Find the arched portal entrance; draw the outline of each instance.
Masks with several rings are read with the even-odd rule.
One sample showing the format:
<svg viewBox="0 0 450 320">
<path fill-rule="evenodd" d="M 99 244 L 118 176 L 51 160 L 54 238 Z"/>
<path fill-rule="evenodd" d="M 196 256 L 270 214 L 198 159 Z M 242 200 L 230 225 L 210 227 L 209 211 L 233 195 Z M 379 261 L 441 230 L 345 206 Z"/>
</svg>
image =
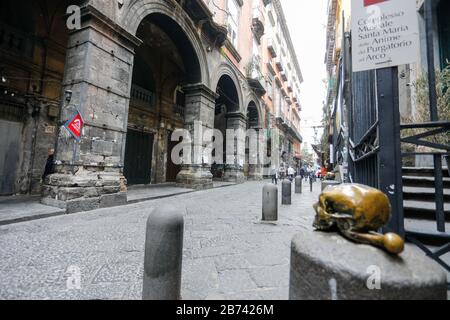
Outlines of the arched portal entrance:
<svg viewBox="0 0 450 320">
<path fill-rule="evenodd" d="M 248 105 L 247 109 L 246 120 L 246 125 L 247 133 L 246 140 L 245 159 L 244 174 L 247 179 L 252 180 L 258 180 L 262 179 L 262 168 L 260 156 L 259 134 L 261 129 L 260 116 L 258 108 L 255 102 L 251 101 Z"/>
<path fill-rule="evenodd" d="M 236 182 L 243 182 L 244 178 L 243 174 L 244 158 L 245 133 L 245 117 L 240 111 L 240 100 L 236 84 L 230 76 L 225 74 L 221 76 L 218 82 L 216 92 L 218 96 L 216 100 L 215 115 L 215 120 L 214 127 L 221 132 L 224 138 L 223 145 L 223 163 L 213 163 L 212 172 L 215 179 Z M 240 136 L 236 136 L 233 142 L 227 134 L 228 129 L 234 130 L 237 135 L 241 129 L 244 134 L 244 137 Z M 227 146 L 227 142 L 232 144 Z"/>
<path fill-rule="evenodd" d="M 57 133 L 59 109 L 61 104 L 59 97 L 62 87 L 69 33 L 66 23 L 66 10 L 69 0 L 30 1 L 24 0 L 1 0 L 0 5 L 0 142 L 0 196 L 21 193 L 39 194 L 43 191 L 41 181 L 47 161 L 49 149 L 54 149 Z M 80 0 L 70 2 L 80 6 Z"/>
<path fill-rule="evenodd" d="M 143 43 L 136 51 L 133 70 L 130 105 L 128 119 L 128 128 L 124 166 L 124 173 L 129 185 L 171 182 L 175 182 L 182 167 L 173 162 L 171 156 L 172 150 L 178 142 L 171 142 L 171 135 L 174 130 L 184 127 L 185 113 L 185 86 L 189 84 L 196 84 L 201 82 L 201 70 L 197 56 L 189 39 L 179 25 L 168 16 L 160 13 L 152 13 L 145 18 L 139 26 L 136 35 Z"/>
</svg>

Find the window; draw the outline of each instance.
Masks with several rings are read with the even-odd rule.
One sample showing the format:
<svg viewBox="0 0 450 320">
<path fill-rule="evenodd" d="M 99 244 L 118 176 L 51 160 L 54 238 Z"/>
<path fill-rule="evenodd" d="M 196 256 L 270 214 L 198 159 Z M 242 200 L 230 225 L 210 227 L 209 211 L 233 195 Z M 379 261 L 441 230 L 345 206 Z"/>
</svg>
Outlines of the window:
<svg viewBox="0 0 450 320">
<path fill-rule="evenodd" d="M 267 80 L 267 92 L 268 98 L 272 100 L 273 98 L 273 83 L 271 79 L 269 80 Z"/>
<path fill-rule="evenodd" d="M 240 8 L 236 0 L 229 0 L 228 3 L 228 13 L 229 11 L 228 20 L 228 35 L 234 47 L 237 48 L 238 46 L 238 32 L 239 26 Z"/>
</svg>

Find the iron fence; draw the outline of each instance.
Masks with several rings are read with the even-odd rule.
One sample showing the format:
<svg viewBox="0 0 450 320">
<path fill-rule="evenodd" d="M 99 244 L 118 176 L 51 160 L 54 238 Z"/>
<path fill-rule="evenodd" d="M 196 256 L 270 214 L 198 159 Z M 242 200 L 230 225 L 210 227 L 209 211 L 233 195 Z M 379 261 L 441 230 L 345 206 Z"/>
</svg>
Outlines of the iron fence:
<svg viewBox="0 0 450 320">
<path fill-rule="evenodd" d="M 334 162 L 336 166 L 348 163 L 348 175 L 344 176 L 344 181 L 364 184 L 378 188 L 388 195 L 392 208 L 392 218 L 384 231 L 394 231 L 419 247 L 428 255 L 450 272 L 450 267 L 441 257 L 450 251 L 450 234 L 445 225 L 446 219 L 444 200 L 443 156 L 450 156 L 450 139 L 445 143 L 435 143 L 431 138 L 439 134 L 450 136 L 450 121 L 439 121 L 437 106 L 436 83 L 434 64 L 434 53 L 432 0 L 425 0 L 425 20 L 426 28 L 428 77 L 430 108 L 430 121 L 425 123 L 401 124 L 399 106 L 398 67 L 353 73 L 351 62 L 351 33 L 344 33 L 340 60 L 338 66 L 338 76 L 333 113 L 334 131 L 331 142 L 333 146 Z M 435 230 L 413 230 L 405 226 L 403 190 L 402 158 L 424 154 L 432 156 L 434 161 L 435 216 L 433 221 L 437 224 Z M 416 152 L 402 152 L 402 143 L 417 146 L 421 146 L 444 151 Z M 424 244 L 424 239 L 436 241 L 441 245 L 434 249 Z M 414 130 L 421 133 L 400 136 L 407 130 Z"/>
</svg>

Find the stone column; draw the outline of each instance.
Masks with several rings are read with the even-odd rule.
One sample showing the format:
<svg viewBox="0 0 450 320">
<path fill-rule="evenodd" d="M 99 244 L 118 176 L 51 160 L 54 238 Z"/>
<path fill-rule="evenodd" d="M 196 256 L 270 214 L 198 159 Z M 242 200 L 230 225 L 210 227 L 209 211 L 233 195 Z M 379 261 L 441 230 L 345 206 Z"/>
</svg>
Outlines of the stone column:
<svg viewBox="0 0 450 320">
<path fill-rule="evenodd" d="M 256 154 L 250 154 L 249 157 L 249 175 L 248 179 L 251 180 L 255 181 L 259 181 L 263 180 L 263 164 L 262 166 L 263 159 L 261 159 L 261 148 L 262 148 L 259 134 L 262 129 L 258 128 L 253 128 L 253 129 L 256 133 L 256 139 L 254 143 L 256 143 Z M 252 152 L 252 148 L 250 148 L 250 153 Z M 251 141 L 250 144 L 252 143 Z"/>
<path fill-rule="evenodd" d="M 60 119 L 62 123 L 71 117 L 78 109 L 84 120 L 84 128 L 81 142 L 74 145 L 74 140 L 61 126 L 58 138 L 56 154 L 57 165 L 55 174 L 49 176 L 44 185 L 42 202 L 51 205 L 66 209 L 68 213 L 92 210 L 126 203 L 126 191 L 125 180 L 122 173 L 125 148 L 131 80 L 133 67 L 134 48 L 142 42 L 116 24 L 92 6 L 88 5 L 82 8 L 82 28 L 71 33 L 68 45 L 63 86 L 63 92 L 70 89 L 73 93 L 70 103 L 63 102 Z"/>
<path fill-rule="evenodd" d="M 245 182 L 244 170 L 245 158 L 246 123 L 246 119 L 244 115 L 240 113 L 229 113 L 227 116 L 227 130 L 234 130 L 235 134 L 234 142 L 231 132 L 226 134 L 226 142 L 227 148 L 226 152 L 227 152 L 224 180 L 230 182 L 241 183 Z M 233 145 L 234 147 L 234 156 L 233 153 Z"/>
<path fill-rule="evenodd" d="M 213 176 L 211 172 L 211 159 L 205 159 L 203 151 L 206 144 L 201 139 L 205 130 L 214 129 L 215 103 L 217 97 L 216 93 L 212 91 L 203 84 L 196 84 L 194 85 L 188 85 L 183 88 L 185 95 L 186 106 L 185 115 L 185 128 L 190 132 L 192 140 L 191 160 L 191 164 L 184 164 L 181 171 L 177 177 L 177 184 L 182 187 L 197 189 L 208 189 L 213 187 Z"/>
</svg>

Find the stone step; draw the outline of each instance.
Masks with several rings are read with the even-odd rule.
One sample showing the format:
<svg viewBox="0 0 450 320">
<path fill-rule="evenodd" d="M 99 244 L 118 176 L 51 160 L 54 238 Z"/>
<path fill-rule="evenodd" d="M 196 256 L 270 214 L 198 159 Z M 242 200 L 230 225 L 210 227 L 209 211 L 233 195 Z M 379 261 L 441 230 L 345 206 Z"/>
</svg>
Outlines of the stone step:
<svg viewBox="0 0 450 320">
<path fill-rule="evenodd" d="M 435 221 L 424 220 L 420 219 L 414 219 L 407 218 L 405 221 L 405 229 L 409 235 L 413 236 L 417 240 L 426 245 L 433 246 L 440 246 L 445 244 L 450 241 L 450 223 L 448 222 L 445 224 L 446 228 L 446 232 L 441 232 L 437 231 L 437 226 Z"/>
<path fill-rule="evenodd" d="M 403 176 L 403 185 L 409 187 L 426 187 L 433 188 L 434 186 L 435 181 L 434 177 L 411 176 L 410 176 Z M 443 181 L 444 188 L 450 189 L 450 178 L 444 176 Z"/>
<path fill-rule="evenodd" d="M 407 218 L 413 218 L 418 219 L 431 220 L 429 221 L 435 220 L 435 213 L 436 211 L 434 202 L 426 202 L 420 201 L 404 200 L 404 216 Z M 444 206 L 446 221 L 450 221 L 450 203 L 445 203 Z"/>
<path fill-rule="evenodd" d="M 40 203 L 40 196 L 10 196 L 6 197 L 0 197 L 0 226 L 23 222 L 31 221 L 40 219 L 53 217 L 63 215 L 65 214 L 65 210 L 49 206 L 44 205 Z"/>
<path fill-rule="evenodd" d="M 403 190 L 403 196 L 404 200 L 422 201 L 427 202 L 435 202 L 436 199 L 435 194 L 435 189 L 433 188 L 415 187 L 404 187 Z M 450 189 L 444 189 L 444 202 L 446 202 L 450 203 Z"/>
<path fill-rule="evenodd" d="M 404 167 L 402 171 L 404 176 L 418 176 L 433 177 L 434 175 L 434 168 L 428 167 Z M 447 168 L 443 168 L 443 176 L 446 177 L 450 177 L 449 170 L 448 172 Z"/>
</svg>

